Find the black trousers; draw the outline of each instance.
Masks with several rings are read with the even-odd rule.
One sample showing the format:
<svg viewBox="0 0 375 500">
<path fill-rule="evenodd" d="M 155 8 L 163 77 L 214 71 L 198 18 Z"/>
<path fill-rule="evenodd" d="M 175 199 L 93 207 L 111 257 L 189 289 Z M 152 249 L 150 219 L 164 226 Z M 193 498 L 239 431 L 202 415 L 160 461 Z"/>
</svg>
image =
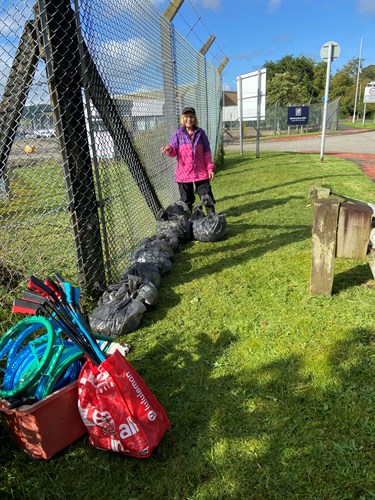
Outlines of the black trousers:
<svg viewBox="0 0 375 500">
<path fill-rule="evenodd" d="M 195 195 L 194 191 L 196 190 L 201 200 L 203 195 L 208 195 L 212 198 L 213 204 L 215 201 L 211 188 L 210 182 L 207 178 L 206 180 L 197 181 L 194 183 L 178 183 L 179 190 L 180 196 L 180 200 L 186 203 L 191 210 L 195 199 Z"/>
</svg>

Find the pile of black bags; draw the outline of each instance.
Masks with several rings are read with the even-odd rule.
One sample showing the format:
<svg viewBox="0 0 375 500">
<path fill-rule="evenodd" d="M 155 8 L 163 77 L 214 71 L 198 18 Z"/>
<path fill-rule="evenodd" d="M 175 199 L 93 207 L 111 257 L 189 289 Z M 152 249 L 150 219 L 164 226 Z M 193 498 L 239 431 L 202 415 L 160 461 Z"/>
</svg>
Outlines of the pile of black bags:
<svg viewBox="0 0 375 500">
<path fill-rule="evenodd" d="M 158 289 L 161 283 L 161 277 L 171 270 L 175 253 L 180 245 L 193 239 L 201 241 L 217 241 L 224 238 L 227 232 L 227 224 L 223 214 L 210 213 L 210 199 L 206 205 L 207 216 L 203 210 L 203 204 L 195 207 L 193 214 L 184 202 L 179 201 L 163 210 L 158 214 L 156 232 L 154 236 L 144 239 L 130 257 L 129 265 L 118 282 L 105 288 L 98 286 L 103 293 L 98 302 L 97 306 L 89 316 L 90 327 L 95 331 L 115 338 L 123 334 L 132 332 L 137 329 L 147 308 L 156 304 L 158 296 Z"/>
</svg>

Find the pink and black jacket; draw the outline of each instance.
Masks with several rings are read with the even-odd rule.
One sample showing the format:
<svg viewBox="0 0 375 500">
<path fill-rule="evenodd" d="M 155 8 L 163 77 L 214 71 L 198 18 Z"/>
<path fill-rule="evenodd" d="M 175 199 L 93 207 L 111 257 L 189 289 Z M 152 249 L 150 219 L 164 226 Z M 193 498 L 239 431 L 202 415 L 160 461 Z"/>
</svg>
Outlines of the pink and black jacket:
<svg viewBox="0 0 375 500">
<path fill-rule="evenodd" d="M 214 170 L 210 146 L 206 133 L 203 129 L 197 127 L 194 132 L 193 140 L 190 139 L 185 127 L 180 127 L 174 133 L 169 144 L 171 151 L 167 152 L 167 156 L 172 157 L 177 156 L 177 164 L 175 174 L 177 183 L 189 183 L 207 179 L 209 178 L 209 172 Z"/>
</svg>

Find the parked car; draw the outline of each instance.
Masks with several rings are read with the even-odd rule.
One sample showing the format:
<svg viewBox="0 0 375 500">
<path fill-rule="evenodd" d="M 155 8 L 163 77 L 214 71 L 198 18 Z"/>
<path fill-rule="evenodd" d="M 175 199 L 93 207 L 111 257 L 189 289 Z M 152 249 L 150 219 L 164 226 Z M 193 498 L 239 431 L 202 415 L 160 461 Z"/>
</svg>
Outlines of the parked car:
<svg viewBox="0 0 375 500">
<path fill-rule="evenodd" d="M 56 134 L 54 129 L 36 129 L 32 131 L 30 131 L 24 135 L 26 139 L 37 138 L 47 138 L 56 137 Z"/>
<path fill-rule="evenodd" d="M 49 138 L 57 136 L 54 129 L 40 129 L 34 131 L 35 135 L 35 137 L 40 138 Z"/>
</svg>

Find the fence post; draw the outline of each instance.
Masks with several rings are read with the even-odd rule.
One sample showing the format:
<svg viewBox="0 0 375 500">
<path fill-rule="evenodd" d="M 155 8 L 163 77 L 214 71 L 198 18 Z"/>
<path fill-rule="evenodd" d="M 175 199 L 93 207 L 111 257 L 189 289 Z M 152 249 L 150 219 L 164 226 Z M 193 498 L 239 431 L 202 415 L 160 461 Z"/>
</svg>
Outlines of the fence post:
<svg viewBox="0 0 375 500">
<path fill-rule="evenodd" d="M 178 108 L 176 74 L 176 64 L 174 50 L 174 28 L 172 24 L 173 19 L 183 2 L 183 0 L 179 0 L 175 6 L 172 1 L 165 11 L 163 16 L 160 17 L 160 34 L 161 44 L 162 66 L 163 82 L 165 105 L 164 114 L 167 118 L 166 122 L 169 126 L 167 132 L 170 137 L 178 124 Z"/>
<path fill-rule="evenodd" d="M 71 217 L 77 254 L 79 282 L 91 296 L 95 294 L 94 282 L 105 283 L 105 276 L 97 205 L 88 138 L 86 128 L 79 70 L 79 51 L 78 40 L 71 9 L 69 0 L 38 0 L 38 15 L 40 23 L 46 66 L 47 76 L 63 162 L 64 176 L 68 199 L 68 207 Z"/>
</svg>

